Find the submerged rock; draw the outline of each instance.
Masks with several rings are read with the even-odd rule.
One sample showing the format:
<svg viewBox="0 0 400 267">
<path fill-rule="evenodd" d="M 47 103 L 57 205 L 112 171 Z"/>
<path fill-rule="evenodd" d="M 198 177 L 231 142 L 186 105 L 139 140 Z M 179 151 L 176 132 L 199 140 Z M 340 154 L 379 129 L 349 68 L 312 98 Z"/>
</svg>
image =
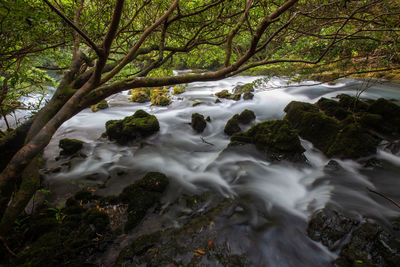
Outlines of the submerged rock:
<svg viewBox="0 0 400 267">
<path fill-rule="evenodd" d="M 157 119 L 154 115 L 151 115 L 146 112 L 142 110 L 137 110 L 134 115 L 126 117 L 121 120 L 111 120 L 106 122 L 106 131 L 107 135 L 110 140 L 116 140 L 117 142 L 122 144 L 135 139 L 139 137 L 146 137 L 153 134 L 159 130 L 159 123 Z"/>
<path fill-rule="evenodd" d="M 98 103 L 94 105 L 91 106 L 91 110 L 94 112 L 96 112 L 100 110 L 101 109 L 105 109 L 109 107 L 109 106 L 106 100 L 104 99 L 102 100 Z"/>
<path fill-rule="evenodd" d="M 332 250 L 339 250 L 339 256 L 334 262 L 335 266 L 382 266 L 386 267 L 393 266 L 399 266 L 400 262 L 400 240 L 386 229 L 377 223 L 367 219 L 361 222 L 357 220 L 348 217 L 333 209 L 327 208 L 318 211 L 313 214 L 307 228 L 308 235 L 314 240 L 320 242 Z"/>
<path fill-rule="evenodd" d="M 156 172 L 149 172 L 141 179 L 129 186 L 125 188 L 119 197 L 122 202 L 128 204 L 128 220 L 125 226 L 125 231 L 129 231 L 139 224 L 146 214 L 147 210 L 153 206 L 158 203 L 164 191 L 169 183 L 168 179 L 164 174 Z"/>
<path fill-rule="evenodd" d="M 286 159 L 296 161 L 304 161 L 305 159 L 303 153 L 305 150 L 301 145 L 300 140 L 297 134 L 297 131 L 291 128 L 286 120 L 275 120 L 260 123 L 253 126 L 246 132 L 242 133 L 237 133 L 232 136 L 230 145 L 239 145 L 248 143 L 253 144 L 260 150 L 266 153 L 268 157 L 273 160 L 281 160 Z"/>
<path fill-rule="evenodd" d="M 191 124 L 191 125 L 194 130 L 199 133 L 203 132 L 206 126 L 206 121 L 203 115 L 202 115 L 198 113 L 194 113 L 193 115 L 192 113 Z"/>
<path fill-rule="evenodd" d="M 225 89 L 221 91 L 214 94 L 219 98 L 223 98 L 230 99 L 230 97 L 233 95 L 226 89 Z"/>
<path fill-rule="evenodd" d="M 239 125 L 239 115 L 237 114 L 232 117 L 232 118 L 228 120 L 225 126 L 224 131 L 226 134 L 230 136 L 233 135 L 233 134 L 241 131 L 241 129 Z"/>
<path fill-rule="evenodd" d="M 72 139 L 64 138 L 66 139 L 61 139 L 59 142 L 59 147 L 62 149 L 60 153 L 62 155 L 72 155 L 82 149 L 84 142 L 76 139 Z"/>
</svg>

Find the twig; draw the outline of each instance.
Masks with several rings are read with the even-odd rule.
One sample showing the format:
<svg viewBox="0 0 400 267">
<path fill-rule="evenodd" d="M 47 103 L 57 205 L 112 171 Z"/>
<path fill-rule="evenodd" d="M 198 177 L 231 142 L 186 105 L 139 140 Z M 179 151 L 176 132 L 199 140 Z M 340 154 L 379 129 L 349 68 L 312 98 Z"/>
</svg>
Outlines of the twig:
<svg viewBox="0 0 400 267">
<path fill-rule="evenodd" d="M 367 189 L 371 192 L 376 194 L 384 198 L 393 203 L 393 204 L 399 208 L 400 208 L 400 204 L 391 198 L 382 193 L 378 192 L 367 187 Z"/>
<path fill-rule="evenodd" d="M 6 242 L 3 237 L 0 236 L 0 240 L 5 248 L 8 252 L 10 254 L 14 257 L 18 256 L 10 249 L 6 243 Z"/>
<path fill-rule="evenodd" d="M 203 143 L 205 143 L 209 145 L 214 146 L 214 144 L 208 142 L 202 137 L 200 137 Z"/>
</svg>

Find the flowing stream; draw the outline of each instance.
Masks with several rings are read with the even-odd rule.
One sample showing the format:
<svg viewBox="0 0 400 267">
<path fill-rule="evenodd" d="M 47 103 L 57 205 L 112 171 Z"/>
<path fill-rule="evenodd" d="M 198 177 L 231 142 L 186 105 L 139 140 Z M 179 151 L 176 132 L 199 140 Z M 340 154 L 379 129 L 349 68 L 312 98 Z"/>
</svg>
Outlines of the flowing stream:
<svg viewBox="0 0 400 267">
<path fill-rule="evenodd" d="M 232 89 L 235 85 L 248 83 L 260 77 L 239 76 L 213 82 L 198 82 L 189 84 L 185 93 L 173 97 L 173 102 L 167 107 L 152 106 L 148 103 L 141 104 L 128 101 L 129 96 L 126 91 L 108 98 L 110 108 L 93 113 L 90 109 L 84 110 L 61 126 L 46 149 L 44 155 L 48 170 L 64 164 L 60 171 L 46 174 L 45 178 L 53 194 L 54 200 L 59 202 L 73 195 L 80 187 L 93 186 L 100 195 L 119 194 L 123 188 L 141 177 L 148 171 L 161 171 L 171 178 L 171 185 L 162 203 L 167 206 L 182 193 L 197 194 L 209 191 L 231 198 L 239 198 L 247 208 L 246 218 L 226 220 L 228 230 L 224 234 L 244 233 L 252 248 L 248 255 L 257 266 L 327 266 L 337 255 L 306 236 L 307 220 L 314 211 L 330 203 L 352 214 L 370 216 L 384 222 L 395 216 L 399 216 L 399 210 L 386 200 L 367 191 L 366 186 L 382 192 L 400 201 L 400 156 L 379 150 L 377 156 L 383 163 L 383 168 L 367 168 L 357 162 L 349 160 L 337 160 L 341 167 L 340 174 L 331 172 L 325 167 L 330 160 L 314 148 L 311 143 L 301 140 L 310 165 L 302 166 L 286 162 L 272 163 L 265 160 L 265 156 L 250 145 L 240 149 L 226 150 L 230 138 L 222 131 L 228 119 L 247 108 L 253 110 L 257 117 L 255 123 L 284 117 L 284 106 L 293 100 L 315 103 L 320 97 L 333 97 L 341 93 L 355 94 L 366 86 L 362 81 L 345 80 L 333 85 L 305 83 L 300 86 L 286 87 L 286 80 L 274 78 L 256 89 L 254 99 L 237 101 L 221 99 L 221 103 L 215 104 L 215 93 L 224 89 Z M 140 108 L 156 116 L 160 123 L 160 132 L 140 142 L 122 146 L 100 137 L 105 130 L 105 122 L 114 119 L 121 119 L 132 114 Z M 63 138 L 76 138 L 85 142 L 83 152 L 87 157 L 83 158 L 77 157 L 69 161 L 56 159 L 59 153 L 58 141 Z M 382 84 L 376 83 L 363 93 L 361 97 L 400 99 L 400 86 L 395 84 Z M 197 133 L 190 127 L 191 114 L 197 112 L 212 118 L 202 135 Z M 167 218 L 171 220 L 179 222 L 179 218 Z M 204 102 L 194 107 L 193 102 Z"/>
</svg>

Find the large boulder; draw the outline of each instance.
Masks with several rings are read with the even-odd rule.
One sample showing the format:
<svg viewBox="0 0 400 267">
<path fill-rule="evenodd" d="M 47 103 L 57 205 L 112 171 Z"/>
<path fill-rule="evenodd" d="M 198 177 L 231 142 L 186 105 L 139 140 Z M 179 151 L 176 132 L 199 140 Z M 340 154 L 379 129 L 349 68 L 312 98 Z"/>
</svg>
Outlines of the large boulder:
<svg viewBox="0 0 400 267">
<path fill-rule="evenodd" d="M 142 110 L 138 110 L 131 116 L 126 117 L 121 120 L 111 120 L 106 122 L 106 134 L 110 140 L 116 140 L 117 142 L 122 144 L 135 139 L 139 137 L 146 137 L 153 134 L 159 130 L 159 123 L 157 119 L 154 115 L 151 115 L 146 112 Z"/>
<path fill-rule="evenodd" d="M 301 137 L 310 141 L 314 144 L 314 146 L 326 153 L 329 149 L 330 146 L 335 139 L 339 131 L 340 127 L 336 120 L 328 116 L 319 110 L 318 107 L 313 104 L 293 101 L 287 105 L 284 110 L 286 113 L 285 119 L 287 119 L 289 123 L 293 128 L 297 129 L 299 134 Z"/>
<path fill-rule="evenodd" d="M 255 120 L 256 116 L 254 112 L 251 110 L 245 109 L 239 114 L 238 119 L 239 123 L 246 124 L 250 123 L 251 121 Z"/>
<path fill-rule="evenodd" d="M 300 140 L 297 134 L 297 131 L 290 127 L 290 126 L 286 120 L 274 120 L 260 123 L 253 126 L 246 132 L 237 133 L 232 136 L 231 141 L 231 145 L 238 145 L 250 143 L 255 145 L 260 150 L 266 153 L 268 158 L 272 160 L 281 160 L 286 159 L 296 161 L 301 161 L 305 160 L 303 153 L 305 150 L 301 145 Z"/>
<path fill-rule="evenodd" d="M 203 115 L 202 115 L 198 113 L 194 113 L 193 115 L 192 113 L 191 124 L 191 125 L 194 130 L 199 133 L 203 132 L 206 126 L 206 121 Z"/>
</svg>

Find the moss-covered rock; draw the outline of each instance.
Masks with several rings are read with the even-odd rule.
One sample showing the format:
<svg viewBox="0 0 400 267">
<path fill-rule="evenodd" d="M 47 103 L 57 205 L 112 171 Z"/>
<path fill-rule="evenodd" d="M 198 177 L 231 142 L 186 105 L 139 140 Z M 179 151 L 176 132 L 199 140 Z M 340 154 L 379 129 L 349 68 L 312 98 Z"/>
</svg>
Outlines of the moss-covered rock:
<svg viewBox="0 0 400 267">
<path fill-rule="evenodd" d="M 173 93 L 174 95 L 181 94 L 185 92 L 185 88 L 180 86 L 174 86 L 173 89 Z"/>
<path fill-rule="evenodd" d="M 203 132 L 206 126 L 206 121 L 203 115 L 202 115 L 198 113 L 194 113 L 193 115 L 192 113 L 191 124 L 191 125 L 194 130 L 199 133 Z"/>
<path fill-rule="evenodd" d="M 147 210 L 159 202 L 163 192 L 166 188 L 169 182 L 167 177 L 164 174 L 156 172 L 148 172 L 143 178 L 131 185 L 125 188 L 119 197 L 122 202 L 128 204 L 128 220 L 125 226 L 125 231 L 129 231 L 139 224 L 146 214 Z"/>
<path fill-rule="evenodd" d="M 351 113 L 348 111 L 343 107 L 337 101 L 329 99 L 323 98 L 321 98 L 316 104 L 326 115 L 334 117 L 338 119 L 339 120 L 343 120 Z"/>
<path fill-rule="evenodd" d="M 254 94 L 250 92 L 245 92 L 243 95 L 243 99 L 246 100 L 250 100 L 254 98 Z"/>
<path fill-rule="evenodd" d="M 221 98 L 230 99 L 230 98 L 232 94 L 230 93 L 229 92 L 227 89 L 225 89 L 221 91 L 214 94 L 219 98 Z"/>
<path fill-rule="evenodd" d="M 104 99 L 102 100 L 98 103 L 94 105 L 91 106 L 91 110 L 94 112 L 96 112 L 100 110 L 101 109 L 107 109 L 109 106 L 106 100 Z"/>
<path fill-rule="evenodd" d="M 192 107 L 194 107 L 202 104 L 205 102 L 198 101 L 196 103 L 195 101 L 192 105 Z"/>
<path fill-rule="evenodd" d="M 250 123 L 251 121 L 255 120 L 256 117 L 254 112 L 251 110 L 245 109 L 239 114 L 238 119 L 239 123 L 246 124 Z"/>
<path fill-rule="evenodd" d="M 336 97 L 339 99 L 339 103 L 341 106 L 349 111 L 354 112 L 366 111 L 368 108 L 368 104 L 361 99 L 356 97 L 350 96 L 346 94 L 341 94 Z"/>
<path fill-rule="evenodd" d="M 329 117 L 320 111 L 317 106 L 307 103 L 292 101 L 284 109 L 286 113 L 285 119 L 287 119 L 292 127 L 298 130 L 298 132 L 301 137 L 310 141 L 314 144 L 314 146 L 326 153 L 335 139 L 340 129 L 339 125 L 333 118 Z"/>
<path fill-rule="evenodd" d="M 117 142 L 122 144 L 132 140 L 134 140 L 138 137 L 146 137 L 153 134 L 159 130 L 159 123 L 157 119 L 154 115 L 151 115 L 146 112 L 142 110 L 138 110 L 131 116 L 126 117 L 122 120 L 111 120 L 106 122 L 106 133 L 110 140 L 116 140 Z"/>
<path fill-rule="evenodd" d="M 232 94 L 230 98 L 231 99 L 235 101 L 239 101 L 241 98 L 241 94 Z"/>
<path fill-rule="evenodd" d="M 359 124 L 354 123 L 346 126 L 342 129 L 340 131 L 326 153 L 329 156 L 334 157 L 332 156 L 343 158 L 358 158 L 370 155 L 376 153 L 376 146 L 379 144 L 379 140 L 373 137 L 366 132 Z"/>
<path fill-rule="evenodd" d="M 80 150 L 82 149 L 84 142 L 76 139 L 72 139 L 64 138 L 66 139 L 61 139 L 59 142 L 59 147 L 62 149 L 60 153 L 62 155 L 70 155 L 74 154 Z"/>
<path fill-rule="evenodd" d="M 295 161 L 302 161 L 305 159 L 302 153 L 306 150 L 301 145 L 300 140 L 297 135 L 297 131 L 291 128 L 286 120 L 274 120 L 272 121 L 262 122 L 251 127 L 247 132 L 234 134 L 231 139 L 231 145 L 237 145 L 250 143 L 255 145 L 260 150 L 266 153 L 268 157 L 273 160 L 278 160 L 287 159 Z"/>
<path fill-rule="evenodd" d="M 218 98 L 216 98 L 214 102 L 215 104 L 220 103 L 221 103 L 221 100 Z"/>
<path fill-rule="evenodd" d="M 226 134 L 230 136 L 233 135 L 233 134 L 241 131 L 241 127 L 240 129 L 238 118 L 239 120 L 239 115 L 237 114 L 235 114 L 232 118 L 228 120 L 225 126 L 224 131 Z"/>
<path fill-rule="evenodd" d="M 368 108 L 368 112 L 382 116 L 383 120 L 383 124 L 380 129 L 385 133 L 392 135 L 396 135 L 400 134 L 400 107 L 394 103 L 386 99 L 380 98 L 373 102 Z"/>
<path fill-rule="evenodd" d="M 162 106 L 166 106 L 170 104 L 171 102 L 171 100 L 168 95 L 169 90 L 162 88 L 159 88 L 151 90 L 150 95 L 152 105 Z"/>
<path fill-rule="evenodd" d="M 136 88 L 138 89 L 134 89 L 130 90 L 131 96 L 129 99 L 131 101 L 140 103 L 144 103 L 150 101 L 150 88 Z"/>
</svg>

